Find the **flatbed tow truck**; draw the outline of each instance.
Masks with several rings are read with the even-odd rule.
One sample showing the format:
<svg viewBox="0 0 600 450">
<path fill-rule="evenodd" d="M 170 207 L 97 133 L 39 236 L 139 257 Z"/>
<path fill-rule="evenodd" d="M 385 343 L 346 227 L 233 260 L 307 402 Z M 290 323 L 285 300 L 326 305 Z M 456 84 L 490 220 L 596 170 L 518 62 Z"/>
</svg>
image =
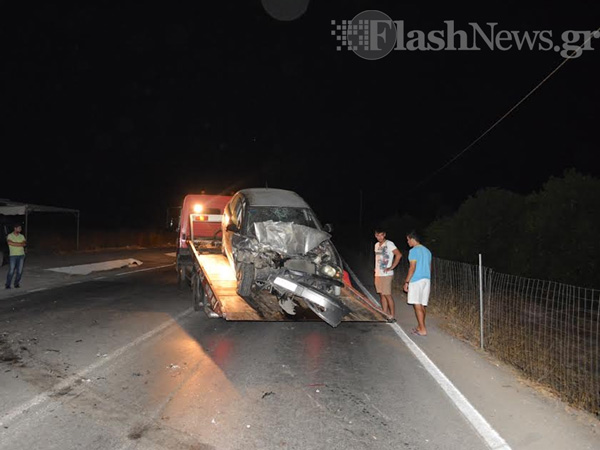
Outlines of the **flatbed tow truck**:
<svg viewBox="0 0 600 450">
<path fill-rule="evenodd" d="M 321 319 L 310 308 L 302 308 L 293 316 L 287 314 L 280 307 L 275 294 L 265 290 L 257 290 L 250 296 L 244 297 L 238 296 L 236 275 L 227 258 L 222 252 L 219 232 L 203 233 L 199 231 L 199 225 L 208 227 L 209 216 L 205 216 L 204 224 L 200 225 L 197 213 L 189 212 L 192 208 L 191 201 L 209 200 L 200 196 L 187 196 L 181 212 L 181 221 L 187 220 L 188 227 L 180 225 L 180 236 L 178 254 L 183 253 L 185 257 L 178 257 L 177 268 L 180 285 L 186 281 L 192 292 L 192 305 L 197 312 L 203 310 L 209 318 L 222 318 L 228 321 L 320 321 Z M 387 316 L 376 302 L 353 287 L 347 271 L 345 271 L 344 285 L 338 298 L 348 310 L 341 321 L 354 322 L 387 322 Z M 215 214 L 209 218 L 214 222 L 221 219 Z M 215 201 L 211 207 L 214 212 Z"/>
</svg>

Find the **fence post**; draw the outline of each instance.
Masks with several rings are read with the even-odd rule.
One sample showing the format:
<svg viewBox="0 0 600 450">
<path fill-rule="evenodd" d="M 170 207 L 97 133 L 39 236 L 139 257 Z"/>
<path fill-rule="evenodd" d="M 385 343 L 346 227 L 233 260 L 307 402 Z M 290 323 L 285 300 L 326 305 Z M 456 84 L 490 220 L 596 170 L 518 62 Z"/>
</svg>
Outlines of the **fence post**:
<svg viewBox="0 0 600 450">
<path fill-rule="evenodd" d="M 479 287 L 480 309 L 480 346 L 483 351 L 484 347 L 484 337 L 483 326 L 484 328 L 483 319 L 483 286 L 482 263 L 482 256 L 483 255 L 479 254 Z"/>
</svg>

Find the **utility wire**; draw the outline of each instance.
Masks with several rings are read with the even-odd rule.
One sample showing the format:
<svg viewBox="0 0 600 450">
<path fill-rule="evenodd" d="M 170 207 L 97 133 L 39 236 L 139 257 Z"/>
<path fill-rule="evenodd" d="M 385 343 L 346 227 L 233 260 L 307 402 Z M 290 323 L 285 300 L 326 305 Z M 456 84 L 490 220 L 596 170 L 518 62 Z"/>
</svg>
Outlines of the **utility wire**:
<svg viewBox="0 0 600 450">
<path fill-rule="evenodd" d="M 411 191 L 413 191 L 428 181 L 451 164 L 471 148 L 491 131 L 535 92 L 568 61 L 575 58 L 570 57 L 566 57 L 557 67 L 536 86 L 524 97 L 499 119 L 482 134 L 464 149 L 435 171 L 412 187 Z M 600 26 L 597 30 L 590 34 L 589 38 L 582 44 L 579 47 L 574 54 L 577 54 L 593 37 L 597 37 L 600 32 Z"/>
</svg>

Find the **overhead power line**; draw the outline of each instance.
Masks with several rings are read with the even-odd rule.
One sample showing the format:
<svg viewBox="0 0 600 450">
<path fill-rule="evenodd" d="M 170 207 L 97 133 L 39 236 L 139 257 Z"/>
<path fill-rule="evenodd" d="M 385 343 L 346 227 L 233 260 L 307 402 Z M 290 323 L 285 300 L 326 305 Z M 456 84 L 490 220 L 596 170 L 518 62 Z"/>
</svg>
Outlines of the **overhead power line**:
<svg viewBox="0 0 600 450">
<path fill-rule="evenodd" d="M 570 57 L 566 57 L 559 65 L 525 96 L 511 108 L 491 126 L 481 134 L 481 135 L 439 168 L 413 186 L 411 191 L 421 186 L 431 179 L 451 164 L 470 149 L 478 142 L 490 132 L 534 93 L 568 61 L 575 58 Z M 573 54 L 577 54 L 592 38 L 597 36 L 600 31 L 600 26 L 595 32 L 591 33 L 587 40 L 581 44 L 577 50 Z"/>
</svg>

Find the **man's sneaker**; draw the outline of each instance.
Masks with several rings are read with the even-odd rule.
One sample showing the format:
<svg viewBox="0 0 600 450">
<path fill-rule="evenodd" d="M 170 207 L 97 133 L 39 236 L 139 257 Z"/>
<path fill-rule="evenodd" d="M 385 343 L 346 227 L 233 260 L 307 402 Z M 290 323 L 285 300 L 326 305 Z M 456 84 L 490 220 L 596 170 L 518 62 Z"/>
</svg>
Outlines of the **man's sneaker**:
<svg viewBox="0 0 600 450">
<path fill-rule="evenodd" d="M 8 284 L 7 286 L 6 284 L 5 289 L 10 289 L 11 288 Z"/>
<path fill-rule="evenodd" d="M 14 287 L 16 288 L 20 288 L 20 285 L 19 284 L 15 284 Z"/>
</svg>

